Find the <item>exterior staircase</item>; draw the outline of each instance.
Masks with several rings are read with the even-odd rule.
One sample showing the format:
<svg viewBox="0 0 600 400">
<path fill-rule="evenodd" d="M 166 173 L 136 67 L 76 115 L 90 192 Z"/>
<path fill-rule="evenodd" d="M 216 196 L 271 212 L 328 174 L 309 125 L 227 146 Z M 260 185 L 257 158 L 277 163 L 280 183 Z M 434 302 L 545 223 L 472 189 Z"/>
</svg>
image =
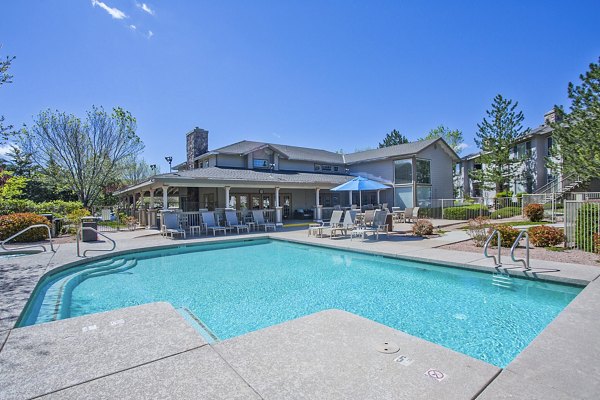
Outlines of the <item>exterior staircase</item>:
<svg viewBox="0 0 600 400">
<path fill-rule="evenodd" d="M 544 202 L 549 202 L 563 198 L 567 194 L 573 191 L 579 187 L 583 183 L 579 176 L 575 174 L 571 174 L 565 177 L 560 177 L 555 179 L 544 186 L 537 190 L 532 194 L 537 195 L 543 195 Z"/>
</svg>

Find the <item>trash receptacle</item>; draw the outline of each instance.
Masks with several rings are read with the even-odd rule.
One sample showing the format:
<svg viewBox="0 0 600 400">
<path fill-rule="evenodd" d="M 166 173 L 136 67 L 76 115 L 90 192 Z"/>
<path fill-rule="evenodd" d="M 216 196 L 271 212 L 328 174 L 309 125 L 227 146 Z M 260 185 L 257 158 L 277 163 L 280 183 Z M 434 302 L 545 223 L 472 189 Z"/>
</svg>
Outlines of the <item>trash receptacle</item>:
<svg viewBox="0 0 600 400">
<path fill-rule="evenodd" d="M 98 237 L 97 232 L 87 229 L 82 229 L 82 242 L 98 241 Z M 94 229 L 98 228 L 97 218 L 93 217 L 82 217 L 81 222 L 82 228 L 89 227 Z"/>
</svg>

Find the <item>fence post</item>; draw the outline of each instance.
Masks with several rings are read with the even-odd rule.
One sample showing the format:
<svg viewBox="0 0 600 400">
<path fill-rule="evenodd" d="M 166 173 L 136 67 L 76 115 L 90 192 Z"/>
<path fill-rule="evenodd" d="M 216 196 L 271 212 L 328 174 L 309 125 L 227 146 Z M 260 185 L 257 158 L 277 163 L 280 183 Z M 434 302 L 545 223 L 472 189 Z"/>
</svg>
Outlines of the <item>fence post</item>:
<svg viewBox="0 0 600 400">
<path fill-rule="evenodd" d="M 441 219 L 444 219 L 444 199 L 441 199 Z"/>
</svg>

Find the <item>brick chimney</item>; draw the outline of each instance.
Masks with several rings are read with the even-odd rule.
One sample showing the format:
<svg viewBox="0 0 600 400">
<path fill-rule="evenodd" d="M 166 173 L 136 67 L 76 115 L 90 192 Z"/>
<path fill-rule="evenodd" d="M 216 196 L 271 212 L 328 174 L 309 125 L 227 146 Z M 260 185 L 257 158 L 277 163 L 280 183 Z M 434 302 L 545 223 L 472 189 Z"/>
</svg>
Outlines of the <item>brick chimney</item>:
<svg viewBox="0 0 600 400">
<path fill-rule="evenodd" d="M 194 159 L 199 156 L 207 152 L 208 152 L 208 131 L 197 127 L 187 134 L 186 137 L 187 161 L 187 165 L 188 169 L 194 169 Z"/>
<path fill-rule="evenodd" d="M 549 124 L 557 122 L 558 118 L 559 118 L 556 111 L 556 108 L 553 108 L 553 109 L 544 114 L 544 124 L 549 125 Z"/>
</svg>

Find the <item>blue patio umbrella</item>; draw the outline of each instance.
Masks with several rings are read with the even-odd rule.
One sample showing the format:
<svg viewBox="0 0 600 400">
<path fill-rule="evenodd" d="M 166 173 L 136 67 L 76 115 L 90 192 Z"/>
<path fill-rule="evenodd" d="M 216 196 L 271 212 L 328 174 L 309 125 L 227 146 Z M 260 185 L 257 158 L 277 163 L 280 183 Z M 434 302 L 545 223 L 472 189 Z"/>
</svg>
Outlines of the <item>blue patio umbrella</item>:
<svg viewBox="0 0 600 400">
<path fill-rule="evenodd" d="M 390 188 L 388 186 L 376 181 L 366 178 L 359 176 L 349 181 L 329 190 L 334 191 L 348 191 L 350 192 L 355 191 L 359 191 L 359 198 L 361 209 L 362 207 L 362 199 L 361 192 L 363 191 L 378 190 Z"/>
</svg>

